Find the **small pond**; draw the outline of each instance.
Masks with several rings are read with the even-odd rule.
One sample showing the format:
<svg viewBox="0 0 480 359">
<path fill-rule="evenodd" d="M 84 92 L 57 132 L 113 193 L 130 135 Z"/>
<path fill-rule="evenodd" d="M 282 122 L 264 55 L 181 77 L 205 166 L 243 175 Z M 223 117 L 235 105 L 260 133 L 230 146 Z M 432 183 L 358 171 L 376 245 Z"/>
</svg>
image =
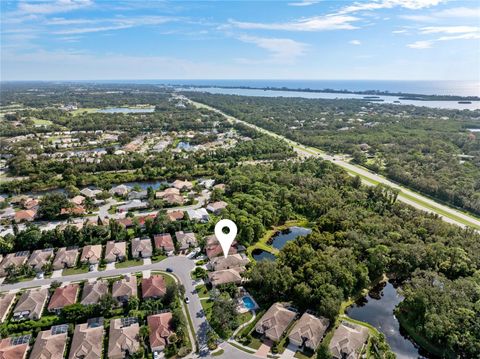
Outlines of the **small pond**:
<svg viewBox="0 0 480 359">
<path fill-rule="evenodd" d="M 372 325 L 385 335 L 386 339 L 392 350 L 396 355 L 398 359 L 425 358 L 433 358 L 425 353 L 412 342 L 400 327 L 399 323 L 393 312 L 395 308 L 403 299 L 398 293 L 395 287 L 390 283 L 385 283 L 379 285 L 370 292 L 369 295 L 349 308 L 347 312 L 348 316 L 354 319 L 366 322 Z"/>
<path fill-rule="evenodd" d="M 165 181 L 148 181 L 142 182 L 138 181 L 140 182 L 131 182 L 123 183 L 127 186 L 132 188 L 137 185 L 143 190 L 147 190 L 149 188 L 147 187 L 151 187 L 155 190 L 159 188 L 160 186 L 169 184 L 169 182 Z"/>
<path fill-rule="evenodd" d="M 155 108 L 130 108 L 116 107 L 114 108 L 108 108 L 99 110 L 96 112 L 103 113 L 153 113 L 155 110 Z"/>
<path fill-rule="evenodd" d="M 269 252 L 260 249 L 256 249 L 252 251 L 252 255 L 253 257 L 256 261 L 265 260 L 275 260 L 275 255 Z"/>
<path fill-rule="evenodd" d="M 283 231 L 278 232 L 269 240 L 269 244 L 270 244 L 275 248 L 280 250 L 285 246 L 287 242 L 301 236 L 305 236 L 311 233 L 311 229 L 296 226 L 292 226 Z"/>
</svg>

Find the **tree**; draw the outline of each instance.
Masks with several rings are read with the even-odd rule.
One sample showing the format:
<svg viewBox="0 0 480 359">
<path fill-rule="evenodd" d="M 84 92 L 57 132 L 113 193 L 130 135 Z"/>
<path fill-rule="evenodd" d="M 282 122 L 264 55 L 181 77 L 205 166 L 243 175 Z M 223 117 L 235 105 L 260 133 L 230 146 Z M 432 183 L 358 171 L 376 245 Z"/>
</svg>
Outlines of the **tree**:
<svg viewBox="0 0 480 359">
<path fill-rule="evenodd" d="M 60 214 L 62 208 L 71 208 L 72 204 L 68 200 L 66 196 L 62 193 L 53 192 L 55 193 L 49 193 L 42 197 L 39 207 L 38 214 L 39 217 L 45 219 L 53 219 L 57 218 Z"/>
</svg>

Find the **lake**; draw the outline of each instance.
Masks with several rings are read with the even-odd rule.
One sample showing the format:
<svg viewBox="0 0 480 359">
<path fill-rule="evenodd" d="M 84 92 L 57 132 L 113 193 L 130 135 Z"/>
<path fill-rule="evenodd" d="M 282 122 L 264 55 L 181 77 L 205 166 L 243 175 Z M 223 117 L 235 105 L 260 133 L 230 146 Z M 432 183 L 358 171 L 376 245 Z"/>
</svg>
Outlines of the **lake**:
<svg viewBox="0 0 480 359">
<path fill-rule="evenodd" d="M 153 113 L 155 110 L 155 108 L 130 108 L 117 107 L 113 108 L 109 108 L 103 109 L 96 111 L 99 113 L 111 113 L 109 114 L 118 113 Z"/>
<path fill-rule="evenodd" d="M 369 102 L 363 98 L 366 95 L 338 93 L 322 93 L 295 91 L 284 91 L 255 89 L 233 88 L 203 87 L 192 87 L 188 88 L 178 89 L 201 92 L 206 92 L 214 94 L 221 94 L 247 96 L 268 97 L 296 97 L 312 99 L 361 99 Z M 473 110 L 480 109 L 480 101 L 473 101 L 469 104 L 460 104 L 456 101 L 431 101 L 409 100 L 402 100 L 397 96 L 392 96 L 378 95 L 374 100 L 384 100 L 380 102 L 376 101 L 374 103 L 384 104 L 407 105 L 423 106 L 433 108 L 465 110 L 463 109 Z M 398 101 L 399 103 L 393 102 Z"/>
<path fill-rule="evenodd" d="M 429 358 L 428 354 L 419 349 L 403 332 L 400 327 L 399 323 L 393 313 L 394 309 L 403 299 L 398 293 L 395 287 L 390 283 L 386 283 L 380 285 L 369 293 L 367 297 L 356 303 L 351 307 L 347 311 L 348 316 L 354 319 L 366 322 L 372 325 L 385 335 L 386 339 L 392 350 L 399 359 L 424 358 Z"/>
<path fill-rule="evenodd" d="M 255 261 L 268 260 L 275 260 L 275 255 L 269 252 L 260 249 L 256 249 L 252 251 L 252 255 L 255 260 Z"/>
<path fill-rule="evenodd" d="M 271 244 L 275 248 L 280 250 L 286 245 L 288 241 L 293 240 L 301 236 L 305 236 L 311 233 L 311 229 L 296 226 L 292 226 L 285 230 L 277 232 L 269 241 L 268 244 Z"/>
</svg>

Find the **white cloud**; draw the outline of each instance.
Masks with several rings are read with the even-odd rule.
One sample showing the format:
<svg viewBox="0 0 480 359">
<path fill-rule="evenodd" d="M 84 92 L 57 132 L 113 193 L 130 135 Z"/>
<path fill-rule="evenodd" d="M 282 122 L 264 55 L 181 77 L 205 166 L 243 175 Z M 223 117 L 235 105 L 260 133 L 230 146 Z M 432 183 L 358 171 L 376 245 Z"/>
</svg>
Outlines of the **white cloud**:
<svg viewBox="0 0 480 359">
<path fill-rule="evenodd" d="M 20 2 L 18 6 L 18 10 L 23 13 L 32 14 L 51 14 L 56 13 L 67 12 L 84 8 L 93 5 L 93 0 L 55 0 L 57 1 L 43 2 Z"/>
<path fill-rule="evenodd" d="M 371 11 L 383 9 L 388 9 L 396 7 L 400 7 L 413 10 L 416 10 L 437 5 L 444 0 L 381 0 L 383 1 L 371 2 L 357 2 L 352 5 L 346 6 L 338 12 L 343 14 L 350 13 L 354 13 L 362 11 Z"/>
<path fill-rule="evenodd" d="M 472 26 L 434 26 L 430 27 L 424 27 L 420 29 L 422 34 L 442 33 L 449 34 L 471 33 L 480 32 L 480 27 Z"/>
<path fill-rule="evenodd" d="M 351 44 L 354 45 L 361 45 L 361 41 L 357 40 L 352 40 L 348 42 Z"/>
<path fill-rule="evenodd" d="M 417 41 L 413 43 L 407 45 L 407 47 L 415 49 L 427 49 L 432 47 L 433 42 L 431 41 L 426 40 L 424 41 Z"/>
<path fill-rule="evenodd" d="M 334 15 L 328 16 L 318 16 L 300 19 L 288 22 L 278 23 L 263 23 L 245 22 L 230 20 L 229 23 L 232 26 L 243 29 L 281 30 L 290 31 L 318 31 L 337 30 L 341 29 L 346 30 L 356 29 L 356 27 L 350 23 L 360 20 L 355 17 L 347 15 Z"/>
<path fill-rule="evenodd" d="M 406 33 L 409 31 L 405 29 L 401 29 L 399 30 L 393 30 L 392 33 L 397 34 L 401 34 Z"/>
<path fill-rule="evenodd" d="M 267 51 L 271 54 L 269 60 L 278 63 L 291 63 L 298 57 L 304 55 L 309 45 L 291 39 L 283 38 L 269 38 L 245 35 L 241 35 L 237 39 L 247 43 L 251 43 Z"/>
<path fill-rule="evenodd" d="M 300 7 L 313 5 L 319 2 L 320 1 L 310 0 L 301 0 L 303 1 L 295 2 L 288 3 L 289 6 L 295 6 Z"/>
<path fill-rule="evenodd" d="M 475 40 L 480 39 L 480 27 L 470 26 L 439 26 L 437 27 L 427 27 L 421 28 L 421 34 L 441 34 L 445 35 L 438 38 L 434 39 L 419 41 L 407 45 L 408 47 L 416 49 L 422 49 L 431 48 L 434 43 L 443 41 L 466 40 Z"/>
<path fill-rule="evenodd" d="M 457 7 L 455 8 L 450 8 L 440 11 L 435 12 L 433 15 L 437 17 L 446 18 L 480 18 L 480 7 L 474 8 L 461 7 Z"/>
</svg>

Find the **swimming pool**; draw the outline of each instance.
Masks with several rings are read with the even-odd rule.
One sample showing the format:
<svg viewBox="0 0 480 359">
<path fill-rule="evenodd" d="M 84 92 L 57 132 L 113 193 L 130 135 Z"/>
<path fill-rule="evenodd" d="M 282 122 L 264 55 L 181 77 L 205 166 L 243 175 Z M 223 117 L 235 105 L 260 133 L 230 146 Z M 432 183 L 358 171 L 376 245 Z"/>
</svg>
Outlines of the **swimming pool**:
<svg viewBox="0 0 480 359">
<path fill-rule="evenodd" d="M 244 305 L 245 308 L 249 310 L 252 310 L 256 308 L 256 305 L 252 299 L 252 298 L 248 296 L 244 296 L 243 298 L 242 296 L 242 301 Z"/>
</svg>

